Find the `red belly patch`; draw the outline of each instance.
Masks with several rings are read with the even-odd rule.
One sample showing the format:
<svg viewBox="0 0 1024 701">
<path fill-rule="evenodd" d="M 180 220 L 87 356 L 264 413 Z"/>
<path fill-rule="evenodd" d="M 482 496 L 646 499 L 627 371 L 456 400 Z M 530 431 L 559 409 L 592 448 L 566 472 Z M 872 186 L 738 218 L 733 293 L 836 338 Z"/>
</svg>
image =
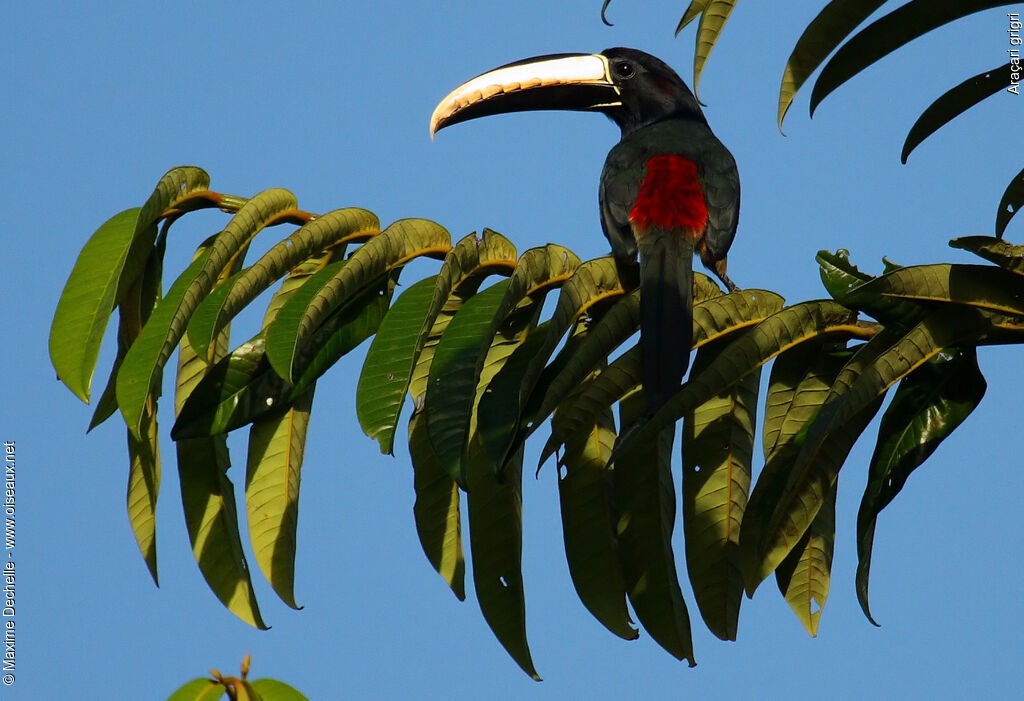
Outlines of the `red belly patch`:
<svg viewBox="0 0 1024 701">
<path fill-rule="evenodd" d="M 678 155 L 659 155 L 649 159 L 646 164 L 646 174 L 633 207 L 628 218 L 637 230 L 644 231 L 654 226 L 664 229 L 684 230 L 696 238 L 703 233 L 708 221 L 708 212 L 702 188 L 697 176 L 697 165 L 688 158 Z"/>
</svg>

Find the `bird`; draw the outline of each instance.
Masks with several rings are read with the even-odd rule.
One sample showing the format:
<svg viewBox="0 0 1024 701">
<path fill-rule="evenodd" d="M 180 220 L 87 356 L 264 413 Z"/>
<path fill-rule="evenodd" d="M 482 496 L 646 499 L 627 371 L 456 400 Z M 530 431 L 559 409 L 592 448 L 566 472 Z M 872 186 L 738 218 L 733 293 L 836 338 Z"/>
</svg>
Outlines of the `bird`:
<svg viewBox="0 0 1024 701">
<path fill-rule="evenodd" d="M 732 291 L 738 289 L 727 275 L 727 254 L 737 231 L 741 185 L 734 157 L 712 131 L 696 97 L 675 71 L 663 61 L 638 49 L 615 47 L 596 54 L 568 53 L 537 56 L 495 68 L 460 85 L 439 102 L 430 119 L 431 139 L 442 128 L 480 117 L 520 111 L 547 110 L 593 111 L 605 114 L 620 128 L 621 138 L 608 154 L 599 181 L 600 221 L 623 279 L 639 278 L 641 381 L 647 411 L 653 412 L 678 390 L 686 373 L 693 340 L 693 253 Z"/>
</svg>

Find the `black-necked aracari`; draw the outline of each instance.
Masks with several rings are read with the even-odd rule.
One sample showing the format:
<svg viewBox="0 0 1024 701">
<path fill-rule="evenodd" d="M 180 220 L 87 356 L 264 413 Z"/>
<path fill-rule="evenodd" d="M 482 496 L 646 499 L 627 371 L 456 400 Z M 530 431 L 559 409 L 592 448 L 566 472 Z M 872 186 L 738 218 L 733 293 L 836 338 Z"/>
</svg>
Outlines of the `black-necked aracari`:
<svg viewBox="0 0 1024 701">
<path fill-rule="evenodd" d="M 441 101 L 430 119 L 431 136 L 441 128 L 477 117 L 517 111 L 562 109 L 603 112 L 621 128 L 621 139 L 608 155 L 601 175 L 599 197 L 602 227 L 621 270 L 634 270 L 638 252 L 641 296 L 641 327 L 642 381 L 648 409 L 654 409 L 677 390 L 688 367 L 692 339 L 693 251 L 732 291 L 735 287 L 726 274 L 726 256 L 737 228 L 740 193 L 739 175 L 732 155 L 713 134 L 693 93 L 670 67 L 657 58 L 636 49 L 612 48 L 600 54 L 563 54 L 534 57 L 495 69 L 462 84 Z"/>
</svg>

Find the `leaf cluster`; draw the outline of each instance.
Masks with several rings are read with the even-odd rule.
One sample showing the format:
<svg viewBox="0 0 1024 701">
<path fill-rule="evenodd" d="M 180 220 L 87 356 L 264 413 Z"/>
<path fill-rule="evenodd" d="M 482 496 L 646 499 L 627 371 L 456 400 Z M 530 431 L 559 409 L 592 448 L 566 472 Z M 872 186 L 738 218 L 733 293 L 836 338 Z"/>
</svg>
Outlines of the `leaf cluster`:
<svg viewBox="0 0 1024 701">
<path fill-rule="evenodd" d="M 688 380 L 656 413 L 647 414 L 639 395 L 639 292 L 621 279 L 611 257 L 584 261 L 562 245 L 551 244 L 519 252 L 507 238 L 488 229 L 453 242 L 441 225 L 417 218 L 382 226 L 371 212 L 349 207 L 317 216 L 299 209 L 292 194 L 275 188 L 245 199 L 212 192 L 205 171 L 185 166 L 168 172 L 142 207 L 121 212 L 99 228 L 83 249 L 58 304 L 50 337 L 51 358 L 61 380 L 86 402 L 107 319 L 118 315 L 118 352 L 91 427 L 119 411 L 127 427 L 129 451 L 128 513 L 142 555 L 156 581 L 156 505 L 161 479 L 157 407 L 164 368 L 177 348 L 174 439 L 186 524 L 197 563 L 211 589 L 235 615 L 263 629 L 242 542 L 226 438 L 232 430 L 249 430 L 244 489 L 250 543 L 260 569 L 282 600 L 292 607 L 299 494 L 306 433 L 318 377 L 357 345 L 373 337 L 359 379 L 355 405 L 362 430 L 391 454 L 403 406 L 412 406 L 407 428 L 415 491 L 415 524 L 425 555 L 460 600 L 465 597 L 465 517 L 476 598 L 488 625 L 525 672 L 538 679 L 527 644 L 522 566 L 522 480 L 525 442 L 541 427 L 551 426 L 540 463 L 555 456 L 567 564 L 583 605 L 612 633 L 628 640 L 639 636 L 628 611 L 667 652 L 694 665 L 690 622 L 671 539 L 680 511 L 685 540 L 685 571 L 702 620 L 720 639 L 736 639 L 741 600 L 773 572 L 787 601 L 813 636 L 829 590 L 838 474 L 850 450 L 895 385 L 895 394 L 881 422 L 858 519 L 858 597 L 869 618 L 867 584 L 877 515 L 901 490 L 908 477 L 971 412 L 986 390 L 976 359 L 978 346 L 1024 341 L 1024 248 L 978 236 L 952 242 L 996 264 L 893 266 L 878 278 L 857 270 L 842 251 L 817 255 L 829 299 L 787 304 L 771 290 L 740 290 L 726 294 L 708 277 L 696 274 L 693 336 L 696 355 Z M 191 265 L 162 293 L 162 261 L 171 225 L 185 212 L 215 206 L 232 214 L 225 228 L 199 245 Z M 258 332 L 230 350 L 230 322 L 251 300 L 277 283 Z M 440 260 L 438 271 L 392 298 L 405 264 L 419 256 Z M 279 223 L 297 227 L 250 265 L 244 259 L 254 235 Z M 771 362 L 760 422 L 765 461 L 755 481 L 753 464 L 762 368 Z M 672 458 L 681 421 L 682 487 L 674 485 Z"/>
</svg>

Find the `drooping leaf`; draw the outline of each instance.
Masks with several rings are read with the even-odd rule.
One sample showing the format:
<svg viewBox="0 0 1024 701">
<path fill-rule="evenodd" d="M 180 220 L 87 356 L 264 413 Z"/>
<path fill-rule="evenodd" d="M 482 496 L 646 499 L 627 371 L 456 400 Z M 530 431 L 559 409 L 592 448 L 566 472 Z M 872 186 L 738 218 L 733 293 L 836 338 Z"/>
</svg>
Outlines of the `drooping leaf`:
<svg viewBox="0 0 1024 701">
<path fill-rule="evenodd" d="M 392 454 L 395 430 L 408 388 L 415 401 L 421 400 L 426 386 L 426 377 L 436 344 L 454 315 L 489 274 L 510 274 L 516 263 L 516 249 L 507 238 L 486 228 L 481 237 L 471 234 L 463 238 L 449 251 L 434 282 L 433 291 L 415 286 L 402 295 L 383 322 L 368 352 L 357 388 L 357 413 L 364 432 L 378 440 L 383 453 Z M 412 385 L 414 372 L 417 368 L 422 371 L 422 382 L 414 389 Z M 425 363 L 418 363 L 420 356 L 428 347 Z"/>
<path fill-rule="evenodd" d="M 259 567 L 280 598 L 292 608 L 299 608 L 294 598 L 294 574 L 299 492 L 306 437 L 315 387 L 315 382 L 288 407 L 254 421 L 249 435 L 246 481 L 246 502 L 250 540 Z"/>
<path fill-rule="evenodd" d="M 528 408 L 526 413 L 533 420 L 549 416 L 556 406 L 601 364 L 605 363 L 612 352 L 639 330 L 639 289 L 617 299 L 596 318 L 591 317 L 584 333 L 575 334 L 572 342 L 568 343 L 544 372 L 533 394 L 539 398 L 539 408 Z M 699 305 L 709 299 L 721 296 L 721 291 L 706 275 L 695 273 L 694 305 Z"/>
<path fill-rule="evenodd" d="M 450 250 L 450 236 L 443 227 L 424 219 L 405 219 L 396 222 L 361 246 L 332 278 L 328 280 L 304 306 L 297 304 L 297 297 L 293 297 L 279 312 L 276 319 L 267 329 L 267 356 L 275 370 L 286 380 L 295 381 L 302 369 L 295 364 L 301 349 L 320 326 L 337 308 L 364 291 L 389 272 L 420 256 L 442 256 Z"/>
<path fill-rule="evenodd" d="M 893 343 L 889 334 L 881 333 L 848 363 L 838 377 L 823 408 L 809 428 L 807 437 L 795 461 L 793 471 L 763 530 L 761 543 L 750 560 L 760 565 L 747 572 L 748 591 L 775 569 L 806 531 L 835 480 L 842 462 L 820 460 L 819 456 L 829 450 L 835 432 L 849 436 L 848 425 L 869 407 L 879 402 L 888 388 L 945 348 L 974 340 L 986 330 L 982 315 L 970 307 L 939 308 Z"/>
<path fill-rule="evenodd" d="M 247 623 L 261 629 L 266 629 L 259 611 L 240 537 L 233 485 L 227 475 L 230 464 L 225 434 L 212 437 L 180 440 L 176 443 L 182 500 L 186 524 L 195 558 L 210 588 L 230 611 Z"/>
<path fill-rule="evenodd" d="M 821 11 L 803 32 L 786 63 L 779 95 L 778 124 L 781 131 L 784 118 L 797 92 L 808 78 L 834 49 L 860 24 L 883 4 L 885 0 L 832 0 Z"/>
<path fill-rule="evenodd" d="M 596 619 L 615 635 L 630 640 L 638 637 L 638 631 L 632 626 L 626 606 L 626 590 L 617 546 L 617 516 L 613 506 L 612 477 L 606 466 L 615 438 L 614 422 L 611 412 L 607 410 L 588 431 L 582 432 L 570 438 L 559 461 L 558 482 L 564 545 L 569 572 L 580 600 Z"/>
<path fill-rule="evenodd" d="M 356 347 L 375 331 L 384 315 L 394 286 L 394 278 L 384 278 L 339 309 L 316 331 L 298 359 L 303 369 L 294 386 L 283 380 L 269 364 L 263 331 L 214 365 L 190 394 L 171 433 L 175 439 L 213 435 L 230 431 L 245 425 L 294 401 L 339 359 Z M 336 264 L 331 264 L 308 281 L 315 286 L 318 274 L 331 275 Z M 294 293 L 294 298 L 303 294 L 304 285 Z"/>
<path fill-rule="evenodd" d="M 83 247 L 61 295 L 50 331 L 49 344 L 50 358 L 60 380 L 84 402 L 89 403 L 90 387 L 103 335 L 116 301 L 115 296 L 123 266 L 135 233 L 140 209 L 134 208 L 117 214 L 102 225 Z"/>
<path fill-rule="evenodd" d="M 209 177 L 201 168 L 181 167 L 170 170 L 163 176 L 141 209 L 129 209 L 108 220 L 90 239 L 83 248 L 61 295 L 51 328 L 49 343 L 51 359 L 59 377 L 79 398 L 88 403 L 91 381 L 104 331 L 114 306 L 134 283 L 147 264 L 157 235 L 157 223 L 166 210 L 188 198 L 194 193 L 205 191 L 209 184 Z"/>
<path fill-rule="evenodd" d="M 429 432 L 437 455 L 445 467 L 461 484 L 464 480 L 464 471 L 460 466 L 465 452 L 466 436 L 475 431 L 475 410 L 480 400 L 483 388 L 506 361 L 513 350 L 523 342 L 527 328 L 533 325 L 546 293 L 569 278 L 579 264 L 579 259 L 562 247 L 550 244 L 524 252 L 508 280 L 500 282 L 468 300 L 460 313 L 454 318 L 437 347 L 430 373 L 425 401 L 427 410 Z"/>
<path fill-rule="evenodd" d="M 699 95 L 699 83 L 704 66 L 712 51 L 735 5 L 738 0 L 709 0 L 701 13 L 697 33 L 694 62 L 694 79 L 693 90 L 695 95 Z"/>
<path fill-rule="evenodd" d="M 1005 88 L 1010 82 L 1010 63 L 982 72 L 962 82 L 939 97 L 921 114 L 908 133 L 901 154 L 901 162 L 905 164 L 910 153 L 922 142 L 941 127 L 978 103 Z"/>
<path fill-rule="evenodd" d="M 967 417 L 981 401 L 987 386 L 978 366 L 976 349 L 969 347 L 944 351 L 919 367 L 903 379 L 881 421 L 878 440 L 871 460 L 867 486 L 861 502 L 857 520 L 858 564 L 856 580 L 857 595 L 864 613 L 873 624 L 868 601 L 868 587 L 873 539 L 878 515 L 901 490 L 907 479 Z"/>
<path fill-rule="evenodd" d="M 460 484 L 465 484 L 465 475 L 462 463 L 463 449 L 468 431 L 469 416 L 478 383 L 476 369 L 479 356 L 485 352 L 490 340 L 487 336 L 498 308 L 505 296 L 509 280 L 503 280 L 467 300 L 461 311 L 456 315 L 440 340 L 431 365 L 425 397 L 427 429 L 434 451 L 443 469 Z"/>
<path fill-rule="evenodd" d="M 486 465 L 470 465 L 467 470 L 469 485 L 467 497 L 474 585 L 480 607 L 485 619 L 499 641 L 510 655 L 531 678 L 540 681 L 532 660 L 526 636 L 525 603 L 521 565 L 522 547 L 522 453 L 507 466 L 503 480 L 499 481 L 494 469 Z M 478 447 L 471 450 L 470 462 L 479 459 Z"/>
<path fill-rule="evenodd" d="M 1009 183 L 1000 200 L 995 221 L 995 234 L 997 238 L 1002 238 L 1008 223 L 1024 204 L 1024 168 Z"/>
<path fill-rule="evenodd" d="M 776 570 L 776 578 L 779 589 L 810 635 L 816 636 L 821 615 L 828 597 L 835 538 L 835 509 L 838 481 L 826 495 L 821 507 L 808 529 Z"/>
<path fill-rule="evenodd" d="M 343 247 L 348 243 L 367 239 L 379 232 L 379 219 L 366 209 L 346 208 L 329 212 L 312 220 L 275 245 L 259 259 L 202 301 L 191 318 L 188 327 L 189 340 L 201 357 L 208 358 L 210 345 L 217 332 L 250 302 L 282 275 L 306 259 L 328 248 Z"/>
<path fill-rule="evenodd" d="M 619 552 L 627 594 L 641 624 L 658 644 L 679 660 L 687 659 L 691 667 L 695 665 L 689 617 L 679 584 L 671 542 L 676 516 L 676 501 L 671 472 L 672 445 L 675 431 L 673 427 L 666 427 L 651 441 L 636 444 L 628 451 L 621 454 L 613 470 L 614 497 L 618 510 L 618 524 Z M 623 426 L 628 426 L 647 409 L 639 393 L 633 393 L 620 402 L 620 420 Z"/>
<path fill-rule="evenodd" d="M 406 392 L 414 361 L 416 339 L 433 297 L 437 276 L 431 276 L 414 284 L 399 296 L 384 318 L 373 340 L 364 363 L 357 388 L 356 407 L 362 429 L 368 436 L 378 439 L 383 453 L 391 454 L 395 427 Z"/>
<path fill-rule="evenodd" d="M 413 510 L 420 544 L 429 561 L 460 600 L 465 598 L 464 576 L 465 564 L 463 553 L 460 508 L 460 491 L 454 479 L 444 470 L 436 456 L 427 434 L 425 414 L 417 409 L 409 419 L 409 450 L 414 471 L 414 488 L 416 496 Z"/>
<path fill-rule="evenodd" d="M 850 297 L 849 302 L 854 306 L 860 306 L 862 299 L 878 296 L 901 300 L 952 303 L 1005 314 L 1024 315 L 1024 277 L 1001 268 L 981 265 L 953 264 L 933 264 L 901 268 L 878 278 L 858 288 Z"/>
<path fill-rule="evenodd" d="M 1024 246 L 1013 245 L 1001 239 L 987 236 L 967 236 L 953 239 L 948 243 L 951 247 L 969 251 L 1014 273 L 1024 275 Z"/>
<path fill-rule="evenodd" d="M 414 512 L 419 540 L 427 558 L 460 600 L 464 598 L 464 563 L 462 549 L 458 486 L 440 465 L 427 434 L 423 405 L 430 369 L 437 346 L 444 332 L 465 301 L 475 293 L 482 280 L 490 274 L 510 274 L 516 262 L 516 249 L 506 238 L 486 228 L 480 238 L 472 234 L 461 239 L 446 257 L 436 281 L 433 301 L 422 324 L 411 360 L 413 364 L 406 382 L 416 407 L 410 419 L 409 430 L 409 448 L 414 470 L 414 485 L 416 492 Z M 393 409 L 396 421 L 400 407 L 398 402 Z"/>
<path fill-rule="evenodd" d="M 157 565 L 156 532 L 156 508 L 161 480 L 161 465 L 155 402 L 151 402 L 147 406 L 142 418 L 142 438 L 137 438 L 127 430 L 129 461 L 129 472 L 126 501 L 129 521 L 141 553 L 155 584 L 159 585 Z"/>
<path fill-rule="evenodd" d="M 695 347 L 751 327 L 751 333 L 740 334 L 699 376 L 692 374 L 682 389 L 651 417 L 646 417 L 620 434 L 615 451 L 628 450 L 634 441 L 653 440 L 660 429 L 674 423 L 688 411 L 726 389 L 748 372 L 752 372 L 785 349 L 815 336 L 849 329 L 855 317 L 849 310 L 833 302 L 821 301 L 802 303 L 777 312 L 783 302 L 778 295 L 762 290 L 742 290 L 694 305 Z M 633 350 L 622 356 L 591 383 L 593 390 L 586 388 L 579 398 L 596 407 L 616 399 L 615 392 L 638 379 L 639 357 Z M 611 370 L 630 356 L 629 365 L 622 368 L 623 380 L 616 378 L 608 389 L 600 388 Z M 553 433 L 565 432 L 572 425 L 567 422 L 563 428 L 553 424 Z M 579 414 L 566 412 L 566 418 L 577 419 L 587 414 L 585 410 Z"/>
<path fill-rule="evenodd" d="M 264 227 L 276 222 L 296 207 L 294 197 L 285 190 L 268 190 L 246 202 L 204 253 L 179 277 L 154 311 L 138 338 L 129 350 L 119 371 L 116 390 L 118 405 L 130 429 L 138 437 L 141 413 L 148 396 L 159 396 L 160 371 L 183 335 L 189 318 L 202 297 L 209 293 L 220 278 L 223 271 L 232 269 L 254 235 Z"/>
<path fill-rule="evenodd" d="M 692 0 L 685 11 L 676 28 L 675 35 L 677 35 L 694 19 L 704 12 L 710 0 Z"/>
<path fill-rule="evenodd" d="M 853 37 L 835 53 L 822 70 L 812 90 L 810 109 L 812 116 L 819 103 L 830 93 L 849 79 L 884 56 L 938 27 L 977 12 L 1010 3 L 1005 0 L 911 0 L 868 26 Z"/>
<path fill-rule="evenodd" d="M 683 437 L 682 508 L 688 573 L 698 607 L 707 627 L 722 640 L 736 640 L 739 611 L 743 593 L 743 581 L 738 552 L 740 526 L 750 487 L 757 398 L 760 374 L 759 369 L 744 376 L 739 382 L 693 409 L 684 420 Z M 697 375 L 717 356 L 731 339 L 726 338 L 704 346 L 696 355 L 692 372 Z"/>
</svg>

